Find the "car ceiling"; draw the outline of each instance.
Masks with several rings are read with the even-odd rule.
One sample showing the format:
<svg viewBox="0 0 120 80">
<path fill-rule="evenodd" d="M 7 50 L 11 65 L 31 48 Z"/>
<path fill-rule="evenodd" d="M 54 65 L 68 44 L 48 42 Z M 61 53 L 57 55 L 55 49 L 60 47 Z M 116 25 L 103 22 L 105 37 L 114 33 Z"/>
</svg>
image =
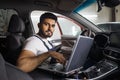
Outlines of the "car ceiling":
<svg viewBox="0 0 120 80">
<path fill-rule="evenodd" d="M 61 12 L 59 11 L 71 12 L 72 11 L 78 6 L 85 1 L 87 0 L 1 0 L 0 3 L 0 8 L 13 8 L 18 10 L 19 9 L 26 10 L 24 9 L 28 10 L 32 10 L 36 9 L 43 10 L 41 9 L 45 10 L 54 11 Z"/>
<path fill-rule="evenodd" d="M 14 9 L 18 12 L 19 16 L 25 21 L 26 21 L 30 20 L 28 19 L 31 11 L 35 10 L 39 10 L 48 11 L 59 13 L 67 16 L 75 9 L 81 4 L 85 1 L 87 0 L 0 0 L 0 9 Z"/>
</svg>

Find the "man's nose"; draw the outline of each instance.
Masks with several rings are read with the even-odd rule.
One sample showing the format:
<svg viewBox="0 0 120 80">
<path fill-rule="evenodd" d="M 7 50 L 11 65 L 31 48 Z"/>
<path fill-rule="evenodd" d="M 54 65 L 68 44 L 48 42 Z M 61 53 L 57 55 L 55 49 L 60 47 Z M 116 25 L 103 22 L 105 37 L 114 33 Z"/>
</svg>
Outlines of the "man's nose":
<svg viewBox="0 0 120 80">
<path fill-rule="evenodd" d="M 51 26 L 49 26 L 49 30 L 53 30 L 53 27 Z"/>
</svg>

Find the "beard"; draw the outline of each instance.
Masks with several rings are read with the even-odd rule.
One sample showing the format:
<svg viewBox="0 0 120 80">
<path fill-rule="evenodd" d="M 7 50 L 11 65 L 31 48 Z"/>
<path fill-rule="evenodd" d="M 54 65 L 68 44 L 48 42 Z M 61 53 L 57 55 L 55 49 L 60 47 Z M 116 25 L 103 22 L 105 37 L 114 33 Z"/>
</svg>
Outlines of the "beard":
<svg viewBox="0 0 120 80">
<path fill-rule="evenodd" d="M 49 30 L 45 31 L 44 31 L 40 29 L 39 32 L 39 33 L 41 36 L 42 37 L 47 38 L 52 36 L 53 34 L 54 33 Z"/>
<path fill-rule="evenodd" d="M 46 31 L 44 32 L 45 36 L 50 37 L 54 34 L 52 32 L 48 30 L 49 31 Z"/>
</svg>

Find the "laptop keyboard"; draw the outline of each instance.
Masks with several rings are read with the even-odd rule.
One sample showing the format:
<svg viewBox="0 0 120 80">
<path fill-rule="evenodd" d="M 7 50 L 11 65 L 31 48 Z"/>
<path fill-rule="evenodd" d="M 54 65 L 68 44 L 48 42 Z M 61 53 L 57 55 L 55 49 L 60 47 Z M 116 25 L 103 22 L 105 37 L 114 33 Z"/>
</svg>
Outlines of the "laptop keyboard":
<svg viewBox="0 0 120 80">
<path fill-rule="evenodd" d="M 56 64 L 50 64 L 49 70 L 50 69 L 52 69 L 56 71 L 60 71 L 63 70 L 63 65 L 59 63 L 54 63 Z"/>
</svg>

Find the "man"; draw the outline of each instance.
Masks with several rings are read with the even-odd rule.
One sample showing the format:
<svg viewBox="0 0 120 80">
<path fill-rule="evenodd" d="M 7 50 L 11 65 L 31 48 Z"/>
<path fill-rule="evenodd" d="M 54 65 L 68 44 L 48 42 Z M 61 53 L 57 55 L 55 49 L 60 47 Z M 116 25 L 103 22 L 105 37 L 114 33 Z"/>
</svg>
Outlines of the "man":
<svg viewBox="0 0 120 80">
<path fill-rule="evenodd" d="M 31 37 L 26 40 L 24 45 L 23 48 L 23 49 L 18 59 L 17 63 L 17 67 L 25 72 L 30 72 L 32 71 L 41 64 L 45 61 L 48 60 L 49 57 L 52 57 L 56 59 L 57 61 L 58 62 L 62 64 L 66 63 L 65 62 L 65 59 L 62 54 L 59 53 L 55 51 L 53 51 L 49 50 L 53 48 L 52 45 L 47 39 L 48 38 L 52 36 L 54 31 L 56 22 L 57 22 L 57 18 L 54 14 L 50 13 L 45 13 L 41 15 L 40 19 L 40 23 L 38 23 L 39 32 L 35 35 Z"/>
</svg>

